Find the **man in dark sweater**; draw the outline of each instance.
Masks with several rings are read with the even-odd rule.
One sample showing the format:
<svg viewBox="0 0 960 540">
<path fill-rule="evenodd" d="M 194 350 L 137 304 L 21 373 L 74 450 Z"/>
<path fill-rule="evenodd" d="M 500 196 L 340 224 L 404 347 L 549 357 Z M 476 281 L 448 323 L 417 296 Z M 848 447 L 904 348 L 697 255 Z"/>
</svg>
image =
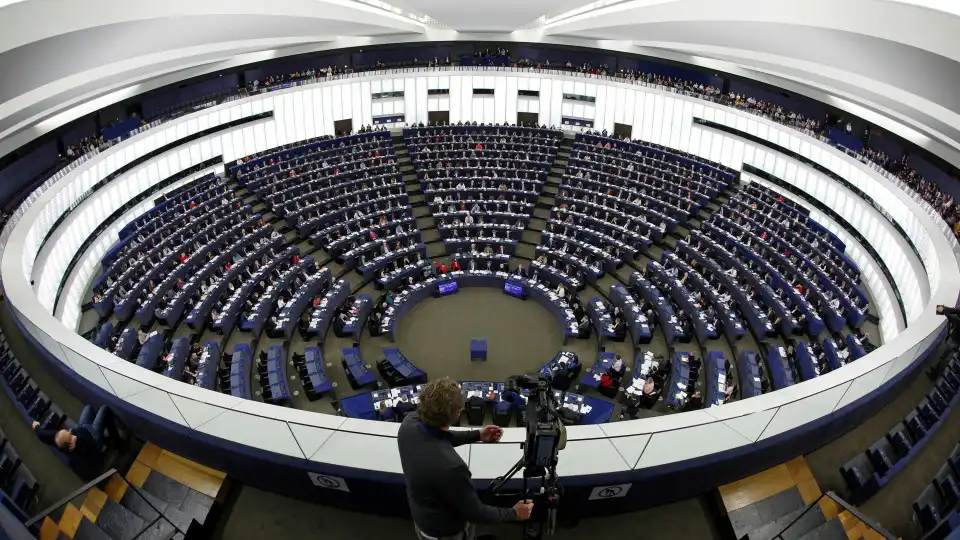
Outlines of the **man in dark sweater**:
<svg viewBox="0 0 960 540">
<path fill-rule="evenodd" d="M 398 443 L 412 517 L 419 540 L 473 540 L 475 536 L 474 524 L 523 520 L 529 519 L 533 505 L 531 501 L 520 501 L 512 509 L 484 505 L 480 500 L 471 482 L 471 472 L 453 447 L 477 442 L 497 443 L 502 435 L 502 430 L 495 426 L 486 426 L 480 430 L 462 431 L 449 431 L 449 426 L 457 422 L 463 409 L 464 399 L 458 384 L 447 377 L 430 382 L 420 394 L 418 411 L 407 415 L 399 429 Z"/>
<path fill-rule="evenodd" d="M 102 406 L 94 417 L 93 408 L 87 404 L 82 412 L 77 426 L 71 429 L 41 429 L 38 422 L 33 422 L 32 426 L 40 440 L 45 443 L 53 445 L 63 452 L 89 462 L 93 462 L 100 454 L 104 441 L 104 432 L 110 412 L 106 406 Z"/>
</svg>

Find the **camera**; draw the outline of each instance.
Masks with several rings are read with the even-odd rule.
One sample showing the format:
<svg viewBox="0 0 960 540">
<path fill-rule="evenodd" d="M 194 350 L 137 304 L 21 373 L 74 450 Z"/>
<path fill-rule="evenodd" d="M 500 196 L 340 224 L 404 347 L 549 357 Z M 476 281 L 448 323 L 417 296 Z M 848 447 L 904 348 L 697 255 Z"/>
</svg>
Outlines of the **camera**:
<svg viewBox="0 0 960 540">
<path fill-rule="evenodd" d="M 523 456 L 507 473 L 492 482 L 488 493 L 494 497 L 530 499 L 534 501 L 534 515 L 524 526 L 523 539 L 537 539 L 554 533 L 557 511 L 562 493 L 562 488 L 556 473 L 560 450 L 566 445 L 566 430 L 557 409 L 558 401 L 553 392 L 551 378 L 542 374 L 535 377 L 524 375 L 509 378 L 505 383 L 501 397 L 516 404 L 518 400 L 514 396 L 526 395 L 526 402 L 520 417 L 526 419 L 526 438 L 522 444 Z M 523 471 L 523 484 L 521 490 L 509 493 L 502 488 L 519 470 Z M 530 480 L 540 478 L 538 483 Z"/>
<path fill-rule="evenodd" d="M 505 392 L 512 391 L 519 393 L 528 392 L 526 411 L 526 435 L 523 460 L 524 476 L 529 477 L 543 476 L 549 468 L 555 468 L 558 462 L 559 452 L 565 444 L 566 432 L 557 409 L 558 404 L 552 390 L 550 378 L 540 375 L 535 379 L 527 375 L 509 378 L 505 385 Z"/>
</svg>

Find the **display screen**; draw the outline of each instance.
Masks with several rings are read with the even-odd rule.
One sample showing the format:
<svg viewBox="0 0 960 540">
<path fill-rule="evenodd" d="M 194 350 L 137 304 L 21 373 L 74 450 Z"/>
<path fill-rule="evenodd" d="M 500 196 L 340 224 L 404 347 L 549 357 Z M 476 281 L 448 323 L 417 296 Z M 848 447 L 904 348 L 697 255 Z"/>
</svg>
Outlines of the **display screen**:
<svg viewBox="0 0 960 540">
<path fill-rule="evenodd" d="M 524 289 L 522 285 L 510 281 L 506 281 L 504 285 L 504 293 L 521 299 L 524 293 Z"/>
<path fill-rule="evenodd" d="M 457 292 L 458 288 L 458 285 L 456 281 L 449 281 L 438 284 L 438 291 L 441 296 L 451 294 Z"/>
</svg>

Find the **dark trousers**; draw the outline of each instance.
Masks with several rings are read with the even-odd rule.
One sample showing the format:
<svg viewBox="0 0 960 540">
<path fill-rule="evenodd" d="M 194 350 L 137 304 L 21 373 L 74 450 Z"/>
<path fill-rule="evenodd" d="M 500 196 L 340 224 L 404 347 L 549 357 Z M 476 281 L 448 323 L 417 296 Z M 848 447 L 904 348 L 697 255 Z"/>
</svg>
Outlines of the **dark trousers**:
<svg viewBox="0 0 960 540">
<path fill-rule="evenodd" d="M 106 423 L 110 417 L 110 412 L 106 405 L 102 406 L 97 410 L 95 416 L 93 408 L 89 405 L 85 405 L 78 422 L 78 427 L 84 427 L 93 437 L 99 446 L 104 446 L 104 432 L 106 428 Z"/>
</svg>

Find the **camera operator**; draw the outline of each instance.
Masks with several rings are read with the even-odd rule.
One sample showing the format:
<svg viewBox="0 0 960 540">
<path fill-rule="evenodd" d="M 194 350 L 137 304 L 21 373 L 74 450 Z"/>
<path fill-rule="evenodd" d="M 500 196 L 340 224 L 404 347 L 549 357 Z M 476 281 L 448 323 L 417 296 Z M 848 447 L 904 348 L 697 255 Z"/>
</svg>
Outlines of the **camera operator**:
<svg viewBox="0 0 960 540">
<path fill-rule="evenodd" d="M 960 310 L 942 305 L 937 305 L 936 310 L 937 314 L 945 316 L 949 322 L 950 326 L 948 337 L 954 339 L 957 337 L 957 330 L 960 329 Z"/>
<path fill-rule="evenodd" d="M 485 523 L 528 520 L 534 504 L 528 500 L 521 500 L 511 508 L 501 508 L 482 504 L 472 484 L 470 470 L 453 448 L 460 445 L 479 442 L 497 443 L 502 435 L 502 429 L 496 426 L 486 426 L 480 430 L 462 431 L 449 431 L 450 425 L 457 423 L 463 410 L 464 400 L 460 386 L 447 377 L 430 381 L 419 395 L 420 404 L 417 412 L 407 415 L 399 430 L 398 443 L 411 513 L 419 540 L 475 540 L 475 523 Z"/>
</svg>

